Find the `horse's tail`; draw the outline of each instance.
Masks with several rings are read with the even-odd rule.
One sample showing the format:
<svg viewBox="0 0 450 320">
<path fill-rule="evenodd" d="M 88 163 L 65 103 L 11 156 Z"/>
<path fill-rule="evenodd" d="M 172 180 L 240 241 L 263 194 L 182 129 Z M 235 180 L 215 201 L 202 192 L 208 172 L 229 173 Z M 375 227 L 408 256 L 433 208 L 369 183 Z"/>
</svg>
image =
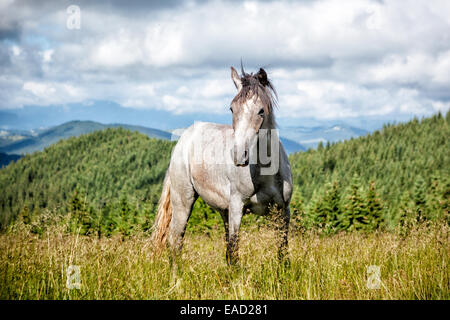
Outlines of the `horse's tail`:
<svg viewBox="0 0 450 320">
<path fill-rule="evenodd" d="M 169 228 L 170 223 L 172 219 L 172 207 L 170 199 L 170 186 L 171 186 L 169 174 L 169 170 L 167 170 L 166 175 L 164 180 L 162 193 L 159 201 L 157 213 L 153 227 L 152 237 L 152 241 L 155 247 L 155 249 L 159 250 L 163 249 L 167 239 Z"/>
</svg>

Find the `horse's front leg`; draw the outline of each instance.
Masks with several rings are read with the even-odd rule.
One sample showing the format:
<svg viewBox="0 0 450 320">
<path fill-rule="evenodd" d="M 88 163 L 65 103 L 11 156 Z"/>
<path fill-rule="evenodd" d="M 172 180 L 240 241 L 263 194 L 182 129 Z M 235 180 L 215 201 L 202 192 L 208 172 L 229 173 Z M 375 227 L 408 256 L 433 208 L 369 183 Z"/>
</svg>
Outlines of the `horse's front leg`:
<svg viewBox="0 0 450 320">
<path fill-rule="evenodd" d="M 231 198 L 228 214 L 228 224 L 229 230 L 226 257 L 228 265 L 233 265 L 237 264 L 238 260 L 238 253 L 239 231 L 243 214 L 243 209 L 244 205 L 242 199 L 237 196 Z"/>
</svg>

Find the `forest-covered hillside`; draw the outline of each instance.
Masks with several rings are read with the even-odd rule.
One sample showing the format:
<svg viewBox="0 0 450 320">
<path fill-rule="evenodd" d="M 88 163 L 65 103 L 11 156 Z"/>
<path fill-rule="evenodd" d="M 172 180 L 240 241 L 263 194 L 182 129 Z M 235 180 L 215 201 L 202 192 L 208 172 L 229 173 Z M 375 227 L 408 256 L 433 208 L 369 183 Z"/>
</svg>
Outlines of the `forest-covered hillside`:
<svg viewBox="0 0 450 320">
<path fill-rule="evenodd" d="M 427 219 L 448 216 L 448 207 L 450 199 L 450 111 L 444 117 L 440 114 L 420 120 L 415 119 L 407 123 L 394 125 L 385 125 L 383 129 L 370 135 L 335 144 L 319 145 L 318 149 L 292 155 L 290 159 L 295 187 L 293 206 L 302 211 L 306 220 L 327 229 L 347 229 L 350 220 L 360 220 L 363 224 L 369 224 L 370 216 L 376 215 L 379 222 L 392 226 L 401 221 L 407 215 L 420 219 Z"/>
<path fill-rule="evenodd" d="M 100 131 L 74 138 L 63 140 L 47 148 L 43 151 L 27 155 L 0 171 L 0 197 L 1 221 L 3 226 L 25 208 L 31 215 L 47 208 L 52 209 L 57 208 L 62 211 L 67 212 L 71 207 L 71 203 L 76 194 L 80 201 L 87 203 L 95 210 L 102 209 L 124 197 L 129 202 L 135 203 L 137 207 L 151 207 L 158 201 L 161 185 L 169 160 L 173 142 L 151 138 L 137 132 L 132 132 L 120 128 Z"/>
<path fill-rule="evenodd" d="M 294 184 L 292 211 L 294 225 L 304 228 L 317 228 L 326 233 L 344 230 L 373 230 L 384 226 L 391 227 L 411 219 L 422 220 L 440 218 L 448 219 L 448 210 L 450 194 L 449 176 L 450 164 L 449 150 L 450 112 L 444 117 L 440 114 L 420 121 L 416 119 L 405 124 L 389 125 L 371 135 L 335 144 L 320 145 L 317 149 L 290 155 Z M 36 219 L 44 212 L 70 213 L 81 223 L 84 233 L 95 233 L 110 234 L 116 232 L 129 233 L 137 225 L 147 230 L 151 223 L 174 142 L 152 139 L 142 134 L 121 129 L 108 129 L 61 141 L 39 152 L 24 157 L 0 171 L 0 197 L 1 223 L 3 228 L 18 217 L 25 221 Z M 196 203 L 190 226 L 197 225 L 221 227 L 220 217 L 200 200 Z"/>
</svg>

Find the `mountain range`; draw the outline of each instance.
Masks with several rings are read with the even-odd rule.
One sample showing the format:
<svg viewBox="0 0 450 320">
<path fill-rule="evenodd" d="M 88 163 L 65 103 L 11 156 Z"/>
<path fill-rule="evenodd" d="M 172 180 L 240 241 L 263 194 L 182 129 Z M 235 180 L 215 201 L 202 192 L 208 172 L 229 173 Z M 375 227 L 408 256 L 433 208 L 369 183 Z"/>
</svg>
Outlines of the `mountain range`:
<svg viewBox="0 0 450 320">
<path fill-rule="evenodd" d="M 115 127 L 119 126 L 144 133 L 150 136 L 165 139 L 170 139 L 170 133 L 177 128 L 186 128 L 196 121 L 203 121 L 226 124 L 231 122 L 231 115 L 227 113 L 210 114 L 199 112 L 187 114 L 175 114 L 168 111 L 155 109 L 129 109 L 108 101 L 93 101 L 89 104 L 68 104 L 63 107 L 59 106 L 24 106 L 23 108 L 7 110 L 0 110 L 0 152 L 11 154 L 17 154 L 28 153 L 42 149 L 60 139 L 87 133 L 108 127 Z M 315 148 L 320 141 L 337 142 L 360 136 L 380 129 L 387 120 L 375 117 L 347 119 L 343 120 L 321 119 L 313 119 L 302 117 L 276 117 L 283 144 L 289 153 Z M 397 121 L 407 121 L 406 117 Z"/>
<path fill-rule="evenodd" d="M 369 131 L 351 126 L 346 124 L 336 124 L 329 126 L 304 127 L 300 126 L 292 126 L 280 128 L 280 131 L 283 136 L 300 144 L 308 149 L 317 147 L 320 142 L 324 143 L 329 142 L 336 142 L 367 135 Z"/>
<path fill-rule="evenodd" d="M 166 140 L 173 140 L 173 133 L 157 129 L 140 126 L 124 124 L 104 124 L 92 121 L 80 121 L 72 121 L 46 129 L 22 130 L 8 130 L 6 129 L 0 130 L 0 166 L 8 163 L 12 160 L 17 160 L 21 154 L 31 153 L 42 150 L 60 140 L 81 135 L 108 128 L 116 128 L 120 127 L 132 131 L 137 131 L 151 137 Z M 281 137 L 281 140 L 288 153 L 292 153 L 307 150 L 302 145 L 293 140 Z"/>
<path fill-rule="evenodd" d="M 29 130 L 42 127 L 50 128 L 74 120 L 86 120 L 104 123 L 126 123 L 168 131 L 178 128 L 186 128 L 196 121 L 202 121 L 218 123 L 231 123 L 231 114 L 226 106 L 216 113 L 207 113 L 200 109 L 191 113 L 176 113 L 166 110 L 151 108 L 134 109 L 122 107 L 121 105 L 108 101 L 99 101 L 95 100 L 85 104 L 69 104 L 62 106 L 26 106 L 16 109 L 0 110 L 0 129 L 18 129 Z M 335 125 L 343 125 L 366 129 L 371 132 L 380 129 L 387 122 L 405 122 L 412 119 L 412 115 L 387 119 L 383 117 L 371 116 L 340 119 L 312 118 L 296 115 L 292 116 L 277 114 L 276 119 L 281 129 L 300 126 L 309 128 L 318 127 L 331 127 Z M 284 107 L 280 106 L 280 110 Z"/>
<path fill-rule="evenodd" d="M 132 131 L 136 131 L 148 135 L 149 137 L 170 140 L 171 133 L 161 130 L 139 126 L 123 124 L 103 124 L 92 121 L 72 121 L 56 126 L 47 129 L 39 129 L 26 131 L 24 130 L 0 130 L 0 152 L 11 154 L 24 154 L 42 150 L 46 147 L 62 139 L 81 135 L 108 128 L 116 128 L 120 127 Z"/>
</svg>

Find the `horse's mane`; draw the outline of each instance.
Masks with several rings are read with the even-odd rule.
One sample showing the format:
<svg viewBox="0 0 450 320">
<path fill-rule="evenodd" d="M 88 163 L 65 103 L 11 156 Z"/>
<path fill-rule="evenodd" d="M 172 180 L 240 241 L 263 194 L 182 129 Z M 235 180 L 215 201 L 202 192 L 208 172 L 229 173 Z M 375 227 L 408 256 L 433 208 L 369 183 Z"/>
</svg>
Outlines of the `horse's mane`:
<svg viewBox="0 0 450 320">
<path fill-rule="evenodd" d="M 268 78 L 266 73 L 264 69 L 260 68 L 256 74 L 251 73 L 249 74 L 245 72 L 243 67 L 241 63 L 241 68 L 242 76 L 240 77 L 242 85 L 242 88 L 234 98 L 232 101 L 232 103 L 244 104 L 250 97 L 256 99 L 260 98 L 262 102 L 267 109 L 272 119 L 274 126 L 275 122 L 273 115 L 273 107 L 277 105 L 277 94 L 275 89 L 272 83 Z"/>
</svg>

